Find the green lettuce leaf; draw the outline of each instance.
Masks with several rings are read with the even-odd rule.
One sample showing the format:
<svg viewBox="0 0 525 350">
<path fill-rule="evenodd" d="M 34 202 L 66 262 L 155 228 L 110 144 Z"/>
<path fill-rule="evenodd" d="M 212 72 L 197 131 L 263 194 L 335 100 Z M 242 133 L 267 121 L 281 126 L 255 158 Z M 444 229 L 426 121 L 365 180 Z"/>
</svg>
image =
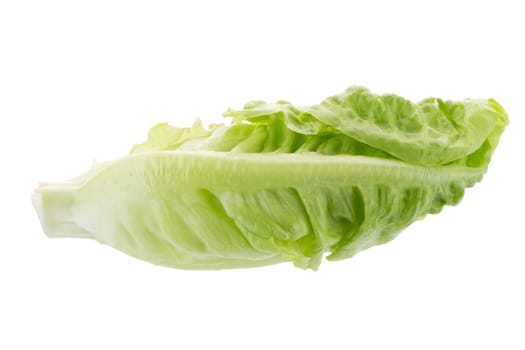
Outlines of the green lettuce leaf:
<svg viewBox="0 0 525 350">
<path fill-rule="evenodd" d="M 482 179 L 508 118 L 502 107 L 493 100 L 446 101 L 432 97 L 416 104 L 394 95 L 376 95 L 361 87 L 353 87 L 314 106 L 299 108 L 286 101 L 271 103 L 252 101 L 241 110 L 229 109 L 225 114 L 232 122 L 204 128 L 198 120 L 191 128 L 176 128 L 165 123 L 156 125 L 150 130 L 147 141 L 132 148 L 130 155 L 117 160 L 99 164 L 82 176 L 60 184 L 43 183 L 34 191 L 33 200 L 45 232 L 52 237 L 88 237 L 110 245 L 128 254 L 156 264 L 186 269 L 212 269 L 250 267 L 289 261 L 302 268 L 317 269 L 324 254 L 330 260 L 344 259 L 372 246 L 388 242 L 411 223 L 429 214 L 438 213 L 446 205 L 455 205 L 461 200 L 464 190 Z"/>
</svg>

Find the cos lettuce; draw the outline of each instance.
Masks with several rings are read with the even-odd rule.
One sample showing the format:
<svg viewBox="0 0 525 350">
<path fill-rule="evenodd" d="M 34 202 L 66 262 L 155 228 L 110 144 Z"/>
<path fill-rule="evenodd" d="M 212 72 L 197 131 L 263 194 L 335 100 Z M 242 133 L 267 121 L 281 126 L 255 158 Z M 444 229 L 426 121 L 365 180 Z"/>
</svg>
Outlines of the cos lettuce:
<svg viewBox="0 0 525 350">
<path fill-rule="evenodd" d="M 311 107 L 299 108 L 286 101 L 271 103 L 252 101 L 241 110 L 228 110 L 224 116 L 232 118 L 230 122 L 204 128 L 198 120 L 191 128 L 179 128 L 160 123 L 151 129 L 146 142 L 134 146 L 128 156 L 114 161 L 98 164 L 82 176 L 63 183 L 41 183 L 32 196 L 44 231 L 51 237 L 88 237 L 149 262 L 184 269 L 212 269 L 250 267 L 290 261 L 298 267 L 316 269 L 326 252 L 328 261 L 344 259 L 372 246 L 390 241 L 407 226 L 428 214 L 438 213 L 444 206 L 458 204 L 466 189 L 482 179 L 509 117 L 495 100 L 469 99 L 460 102 L 429 98 L 415 104 L 396 95 L 377 95 L 362 87 L 352 87 Z"/>
</svg>

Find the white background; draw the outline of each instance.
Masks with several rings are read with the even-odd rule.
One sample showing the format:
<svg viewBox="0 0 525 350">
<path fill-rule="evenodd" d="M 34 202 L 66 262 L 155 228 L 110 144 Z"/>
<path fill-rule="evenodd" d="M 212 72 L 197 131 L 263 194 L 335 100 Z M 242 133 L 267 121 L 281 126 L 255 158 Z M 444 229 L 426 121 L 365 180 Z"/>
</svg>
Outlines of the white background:
<svg viewBox="0 0 525 350">
<path fill-rule="evenodd" d="M 232 2 L 228 1 L 103 1 L 0 1 L 0 141 L 1 145 L 0 200 L 0 349 L 280 349 L 323 348 L 348 349 L 525 349 L 525 251 L 523 163 L 525 146 L 524 41 L 525 25 L 518 1 L 467 2 L 333 1 Z M 30 194 L 38 181 L 61 181 L 88 170 L 93 158 L 103 161 L 124 155 L 133 143 L 144 141 L 149 126 L 162 121 L 189 126 L 197 116 L 208 122 L 220 122 L 226 107 L 240 108 L 248 99 L 288 100 L 300 105 L 313 104 L 354 84 L 363 85 L 378 93 L 395 93 L 416 101 L 431 95 L 451 99 L 495 97 L 506 109 L 511 120 L 483 182 L 468 190 L 462 203 L 414 224 L 391 243 L 366 251 L 351 259 L 336 263 L 324 262 L 318 272 L 302 271 L 288 264 L 255 269 L 202 272 L 183 271 L 150 265 L 90 240 L 45 238 L 30 202 Z"/>
</svg>

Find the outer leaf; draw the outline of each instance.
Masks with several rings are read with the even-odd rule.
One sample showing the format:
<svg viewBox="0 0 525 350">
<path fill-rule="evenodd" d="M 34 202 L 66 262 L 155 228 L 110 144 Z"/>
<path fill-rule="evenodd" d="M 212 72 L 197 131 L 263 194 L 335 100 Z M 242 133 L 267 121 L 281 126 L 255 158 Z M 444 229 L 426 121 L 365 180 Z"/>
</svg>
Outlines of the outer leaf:
<svg viewBox="0 0 525 350">
<path fill-rule="evenodd" d="M 390 240 L 404 227 L 427 213 L 439 211 L 444 204 L 457 204 L 463 193 L 463 188 L 480 179 L 483 171 L 459 167 L 429 169 L 395 161 L 353 156 L 326 156 L 311 154 L 261 154 L 251 155 L 214 152 L 179 152 L 143 153 L 99 166 L 86 182 L 72 182 L 65 185 L 42 185 L 33 197 L 45 230 L 50 236 L 78 236 L 94 238 L 132 255 L 155 263 L 182 268 L 223 268 L 255 266 L 289 260 L 301 267 L 317 268 L 322 252 L 332 251 L 331 259 L 345 258 L 373 245 Z"/>
</svg>

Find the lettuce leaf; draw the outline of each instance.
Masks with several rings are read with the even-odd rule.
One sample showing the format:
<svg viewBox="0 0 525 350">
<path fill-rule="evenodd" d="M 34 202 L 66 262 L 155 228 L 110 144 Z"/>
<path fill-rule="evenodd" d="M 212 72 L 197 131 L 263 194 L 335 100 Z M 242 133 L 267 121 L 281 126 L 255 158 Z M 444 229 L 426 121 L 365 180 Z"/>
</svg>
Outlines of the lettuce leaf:
<svg viewBox="0 0 525 350">
<path fill-rule="evenodd" d="M 416 104 L 395 95 L 377 95 L 362 87 L 351 87 L 341 94 L 328 98 L 317 105 L 299 108 L 286 101 L 271 103 L 251 101 L 241 110 L 229 109 L 224 115 L 232 121 L 204 128 L 198 119 L 191 128 L 178 128 L 164 123 L 153 126 L 146 142 L 133 146 L 129 156 L 97 165 L 82 176 L 60 184 L 41 183 L 32 196 L 45 233 L 52 237 L 88 237 L 110 245 L 128 254 L 156 264 L 186 269 L 212 269 L 250 267 L 289 261 L 302 268 L 317 269 L 324 255 L 331 261 L 348 258 L 365 249 L 389 241 L 410 224 L 428 214 L 438 213 L 446 205 L 455 205 L 461 200 L 464 190 L 482 179 L 508 119 L 502 107 L 494 100 L 446 101 L 431 97 Z"/>
</svg>

